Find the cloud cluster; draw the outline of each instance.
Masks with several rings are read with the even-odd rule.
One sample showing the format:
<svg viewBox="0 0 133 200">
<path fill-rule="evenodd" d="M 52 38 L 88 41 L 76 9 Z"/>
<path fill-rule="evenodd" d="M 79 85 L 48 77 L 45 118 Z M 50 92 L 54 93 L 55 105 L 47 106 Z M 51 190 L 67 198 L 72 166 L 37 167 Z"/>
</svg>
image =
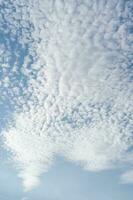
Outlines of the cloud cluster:
<svg viewBox="0 0 133 200">
<path fill-rule="evenodd" d="M 12 157 L 19 169 L 19 175 L 23 180 L 24 187 L 28 190 L 35 186 L 39 183 L 39 176 L 49 169 L 57 153 L 74 162 L 81 164 L 85 169 L 94 171 L 119 167 L 125 164 L 133 164 L 131 160 L 126 158 L 131 154 L 133 143 L 132 130 L 133 126 L 132 105 L 133 99 L 132 92 L 132 56 L 133 48 L 132 41 L 133 37 L 132 30 L 132 1 L 114 0 L 109 1 L 103 0 L 99 1 L 93 0 L 70 0 L 66 1 L 60 0 L 49 0 L 25 1 L 1 1 L 3 12 L 0 19 L 2 25 L 0 28 L 3 39 L 0 42 L 1 48 L 0 52 L 3 58 L 0 62 L 2 66 L 0 88 L 3 103 L 8 97 L 13 108 L 13 119 L 10 124 L 9 128 L 3 131 L 4 143 L 5 148 L 11 153 Z M 133 178 L 128 178 L 132 172 L 128 172 L 122 176 L 125 182 L 132 182 Z"/>
</svg>

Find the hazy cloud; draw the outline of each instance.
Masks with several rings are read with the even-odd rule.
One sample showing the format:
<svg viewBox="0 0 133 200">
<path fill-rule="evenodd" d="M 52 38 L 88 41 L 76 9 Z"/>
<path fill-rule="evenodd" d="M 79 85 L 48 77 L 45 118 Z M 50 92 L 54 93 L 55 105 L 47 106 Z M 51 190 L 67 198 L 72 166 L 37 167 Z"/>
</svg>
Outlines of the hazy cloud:
<svg viewBox="0 0 133 200">
<path fill-rule="evenodd" d="M 133 170 L 130 170 L 121 175 L 121 179 L 122 183 L 124 183 L 133 184 Z"/>
</svg>

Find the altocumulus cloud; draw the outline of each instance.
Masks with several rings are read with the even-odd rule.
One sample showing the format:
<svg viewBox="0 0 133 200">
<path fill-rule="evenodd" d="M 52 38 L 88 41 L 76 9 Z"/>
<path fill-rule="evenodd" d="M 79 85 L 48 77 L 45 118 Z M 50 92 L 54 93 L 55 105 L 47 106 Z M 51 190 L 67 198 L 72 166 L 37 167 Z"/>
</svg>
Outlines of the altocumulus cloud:
<svg viewBox="0 0 133 200">
<path fill-rule="evenodd" d="M 132 170 L 133 160 L 132 148 L 133 144 L 132 130 L 133 126 L 132 105 L 133 100 L 132 91 L 132 75 L 133 29 L 132 14 L 133 4 L 132 0 L 125 1 L 123 0 L 75 0 L 69 0 L 65 1 L 61 0 L 25 0 L 21 1 L 17 0 L 0 0 L 0 7 L 1 11 L 0 20 L 0 30 L 1 38 L 0 42 L 1 66 L 1 80 L 0 84 L 1 100 L 1 104 L 8 100 L 12 110 L 12 118 L 8 126 L 3 131 L 3 145 L 10 153 L 11 157 L 16 164 L 19 171 L 18 176 L 22 178 L 25 189 L 28 190 L 38 185 L 41 174 L 47 171 L 53 162 L 55 155 L 61 155 L 73 162 L 79 163 L 84 168 L 91 171 L 95 171 L 113 168 L 120 167 L 126 164 L 129 169 L 121 178 L 123 182 L 133 182 L 133 174 Z"/>
</svg>

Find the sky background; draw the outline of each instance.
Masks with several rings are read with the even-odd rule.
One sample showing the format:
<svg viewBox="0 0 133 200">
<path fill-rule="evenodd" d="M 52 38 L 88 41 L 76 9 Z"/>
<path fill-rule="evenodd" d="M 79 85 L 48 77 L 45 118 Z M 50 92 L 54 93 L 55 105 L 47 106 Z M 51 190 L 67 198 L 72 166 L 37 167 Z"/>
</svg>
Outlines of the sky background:
<svg viewBox="0 0 133 200">
<path fill-rule="evenodd" d="M 18 199 L 37 200 L 35 199 L 44 200 L 59 200 L 64 199 L 83 200 L 81 199 L 87 200 L 91 198 L 93 200 L 101 199 L 104 200 L 108 199 L 109 200 L 130 200 L 133 194 L 132 185 L 119 184 L 119 178 L 120 172 L 111 170 L 112 171 L 104 171 L 97 173 L 91 173 L 82 169 L 82 168 L 76 165 L 66 161 L 62 158 L 57 157 L 53 167 L 49 171 L 41 177 L 41 185 L 37 188 L 27 193 L 24 193 L 22 188 L 21 181 L 16 174 L 16 170 L 12 167 L 6 163 L 0 165 L 1 169 L 0 176 L 1 177 L 0 188 L 1 199 L 5 200 L 12 199 L 10 200 Z"/>
<path fill-rule="evenodd" d="M 131 200 L 133 195 L 133 108 L 132 104 L 133 100 L 133 0 L 69 0 L 65 1 L 61 0 L 0 0 L 0 200 L 90 200 Z"/>
</svg>

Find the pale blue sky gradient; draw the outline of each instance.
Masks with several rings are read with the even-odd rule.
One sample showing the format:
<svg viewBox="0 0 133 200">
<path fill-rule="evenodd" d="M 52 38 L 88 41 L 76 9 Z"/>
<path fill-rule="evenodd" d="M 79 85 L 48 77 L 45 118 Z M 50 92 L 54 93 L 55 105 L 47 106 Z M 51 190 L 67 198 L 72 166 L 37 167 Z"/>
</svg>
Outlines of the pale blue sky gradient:
<svg viewBox="0 0 133 200">
<path fill-rule="evenodd" d="M 5 162 L 0 164 L 0 179 L 1 177 L 0 186 L 0 194 L 1 200 L 20 200 L 24 197 L 27 197 L 27 200 L 69 200 L 67 199 L 74 200 L 130 200 L 133 195 L 132 185 L 119 184 L 119 178 L 120 172 L 116 170 L 97 172 L 97 173 L 85 171 L 80 167 L 67 161 L 60 157 L 56 159 L 56 161 L 50 170 L 41 177 L 42 184 L 31 192 L 24 192 L 21 186 L 21 180 L 17 176 L 16 170 L 12 166 L 11 164 Z"/>
</svg>

